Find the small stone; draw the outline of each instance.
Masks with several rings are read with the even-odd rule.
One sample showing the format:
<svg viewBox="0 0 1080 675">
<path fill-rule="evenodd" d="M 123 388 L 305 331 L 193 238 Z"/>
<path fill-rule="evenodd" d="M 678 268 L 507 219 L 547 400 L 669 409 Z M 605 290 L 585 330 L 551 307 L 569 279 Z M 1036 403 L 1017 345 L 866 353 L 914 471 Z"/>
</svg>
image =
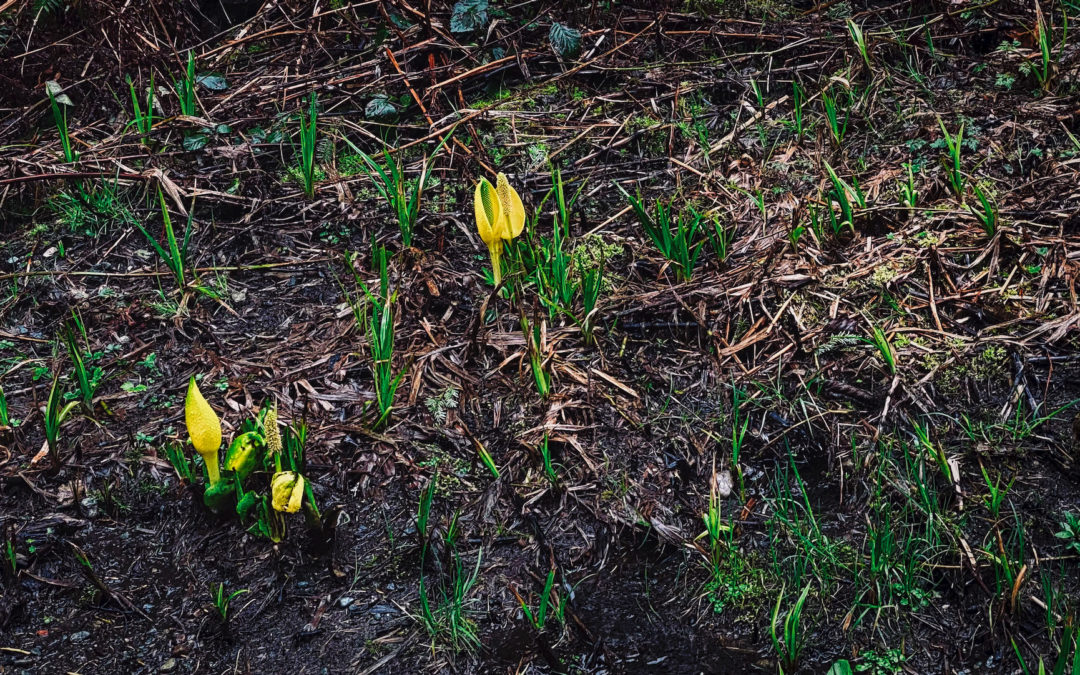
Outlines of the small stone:
<svg viewBox="0 0 1080 675">
<path fill-rule="evenodd" d="M 170 672 L 174 670 L 177 666 L 177 662 L 175 658 L 169 658 L 160 666 L 159 671 L 162 672 Z"/>
<path fill-rule="evenodd" d="M 340 608 L 346 608 L 350 606 L 355 600 L 354 598 L 350 597 L 341 597 L 338 602 Z"/>
<path fill-rule="evenodd" d="M 81 641 L 86 639 L 90 637 L 90 632 L 86 631 L 80 631 L 71 635 L 70 640 L 73 641 Z"/>
</svg>

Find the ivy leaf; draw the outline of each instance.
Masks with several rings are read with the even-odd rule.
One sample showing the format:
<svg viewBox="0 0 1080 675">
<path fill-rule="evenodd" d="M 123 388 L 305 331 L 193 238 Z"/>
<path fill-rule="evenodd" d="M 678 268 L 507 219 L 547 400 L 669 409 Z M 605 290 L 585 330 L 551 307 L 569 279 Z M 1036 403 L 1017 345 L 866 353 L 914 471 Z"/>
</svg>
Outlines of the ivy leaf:
<svg viewBox="0 0 1080 675">
<path fill-rule="evenodd" d="M 73 102 L 66 93 L 64 93 L 63 87 L 57 82 L 53 80 L 48 80 L 45 87 L 48 95 L 59 104 L 70 106 L 74 106 Z"/>
<path fill-rule="evenodd" d="M 185 151 L 190 151 L 201 150 L 207 146 L 209 142 L 209 138 L 206 134 L 198 132 L 185 134 L 182 145 Z"/>
<path fill-rule="evenodd" d="M 459 0 L 454 5 L 450 23 L 450 32 L 460 34 L 473 32 L 485 27 L 488 22 L 488 0 Z"/>
<path fill-rule="evenodd" d="M 368 102 L 365 108 L 365 116 L 369 119 L 381 121 L 389 121 L 396 118 L 398 112 L 396 107 L 384 94 L 373 98 Z"/>
<path fill-rule="evenodd" d="M 580 53 L 581 45 L 581 32 L 557 22 L 552 24 L 549 33 L 549 40 L 554 51 L 560 56 L 566 58 L 572 58 L 576 56 Z"/>
</svg>

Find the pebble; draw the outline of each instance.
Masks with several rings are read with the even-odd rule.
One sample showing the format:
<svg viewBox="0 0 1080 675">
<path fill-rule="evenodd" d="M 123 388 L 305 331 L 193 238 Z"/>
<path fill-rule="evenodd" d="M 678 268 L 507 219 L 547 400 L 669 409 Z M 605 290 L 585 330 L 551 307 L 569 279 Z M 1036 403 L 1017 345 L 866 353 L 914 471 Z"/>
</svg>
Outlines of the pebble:
<svg viewBox="0 0 1080 675">
<path fill-rule="evenodd" d="M 355 600 L 354 598 L 350 597 L 343 597 L 339 599 L 338 603 L 341 608 L 346 608 L 350 606 Z"/>
<path fill-rule="evenodd" d="M 71 641 L 81 641 L 86 639 L 90 637 L 90 632 L 86 631 L 80 631 L 71 635 L 70 638 Z"/>
</svg>

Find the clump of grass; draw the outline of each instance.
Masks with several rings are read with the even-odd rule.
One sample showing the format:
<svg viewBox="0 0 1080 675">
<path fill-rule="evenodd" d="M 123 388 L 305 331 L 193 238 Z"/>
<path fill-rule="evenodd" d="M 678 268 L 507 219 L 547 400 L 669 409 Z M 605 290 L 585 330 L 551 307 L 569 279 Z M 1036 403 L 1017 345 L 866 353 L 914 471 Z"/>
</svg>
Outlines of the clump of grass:
<svg viewBox="0 0 1080 675">
<path fill-rule="evenodd" d="M 452 518 L 443 536 L 443 541 L 450 553 L 451 563 L 444 579 L 437 584 L 433 599 L 425 564 L 429 547 L 428 524 L 438 477 L 437 473 L 431 480 L 427 489 L 422 493 L 417 518 L 417 530 L 421 543 L 419 592 L 420 612 L 419 620 L 434 644 L 438 640 L 445 641 L 456 651 L 477 649 L 480 645 L 476 624 L 470 615 L 471 594 L 478 580 L 481 561 L 481 556 L 477 555 L 476 563 L 471 573 L 467 572 L 456 544 L 460 535 L 457 514 Z"/>
</svg>

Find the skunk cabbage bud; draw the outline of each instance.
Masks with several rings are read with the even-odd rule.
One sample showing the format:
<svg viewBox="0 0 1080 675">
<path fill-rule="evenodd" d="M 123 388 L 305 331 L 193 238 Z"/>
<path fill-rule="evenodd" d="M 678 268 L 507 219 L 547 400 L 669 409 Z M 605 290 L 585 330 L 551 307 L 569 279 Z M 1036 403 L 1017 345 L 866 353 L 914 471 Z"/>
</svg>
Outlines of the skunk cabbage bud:
<svg viewBox="0 0 1080 675">
<path fill-rule="evenodd" d="M 298 473 L 294 471 L 283 471 L 275 474 L 272 480 L 271 488 L 273 508 L 277 511 L 295 513 L 299 511 L 304 494 L 305 485 L 304 478 Z"/>
<path fill-rule="evenodd" d="M 218 450 L 221 444 L 222 435 L 220 422 L 216 414 L 201 393 L 192 376 L 190 380 L 185 402 L 185 416 L 187 429 L 193 445 L 195 449 L 203 458 L 211 485 L 219 482 Z"/>
<path fill-rule="evenodd" d="M 256 467 L 261 454 L 265 446 L 264 438 L 257 432 L 251 431 L 237 436 L 230 445 L 226 455 L 225 466 L 227 470 L 233 471 L 240 480 L 244 480 Z"/>
</svg>

